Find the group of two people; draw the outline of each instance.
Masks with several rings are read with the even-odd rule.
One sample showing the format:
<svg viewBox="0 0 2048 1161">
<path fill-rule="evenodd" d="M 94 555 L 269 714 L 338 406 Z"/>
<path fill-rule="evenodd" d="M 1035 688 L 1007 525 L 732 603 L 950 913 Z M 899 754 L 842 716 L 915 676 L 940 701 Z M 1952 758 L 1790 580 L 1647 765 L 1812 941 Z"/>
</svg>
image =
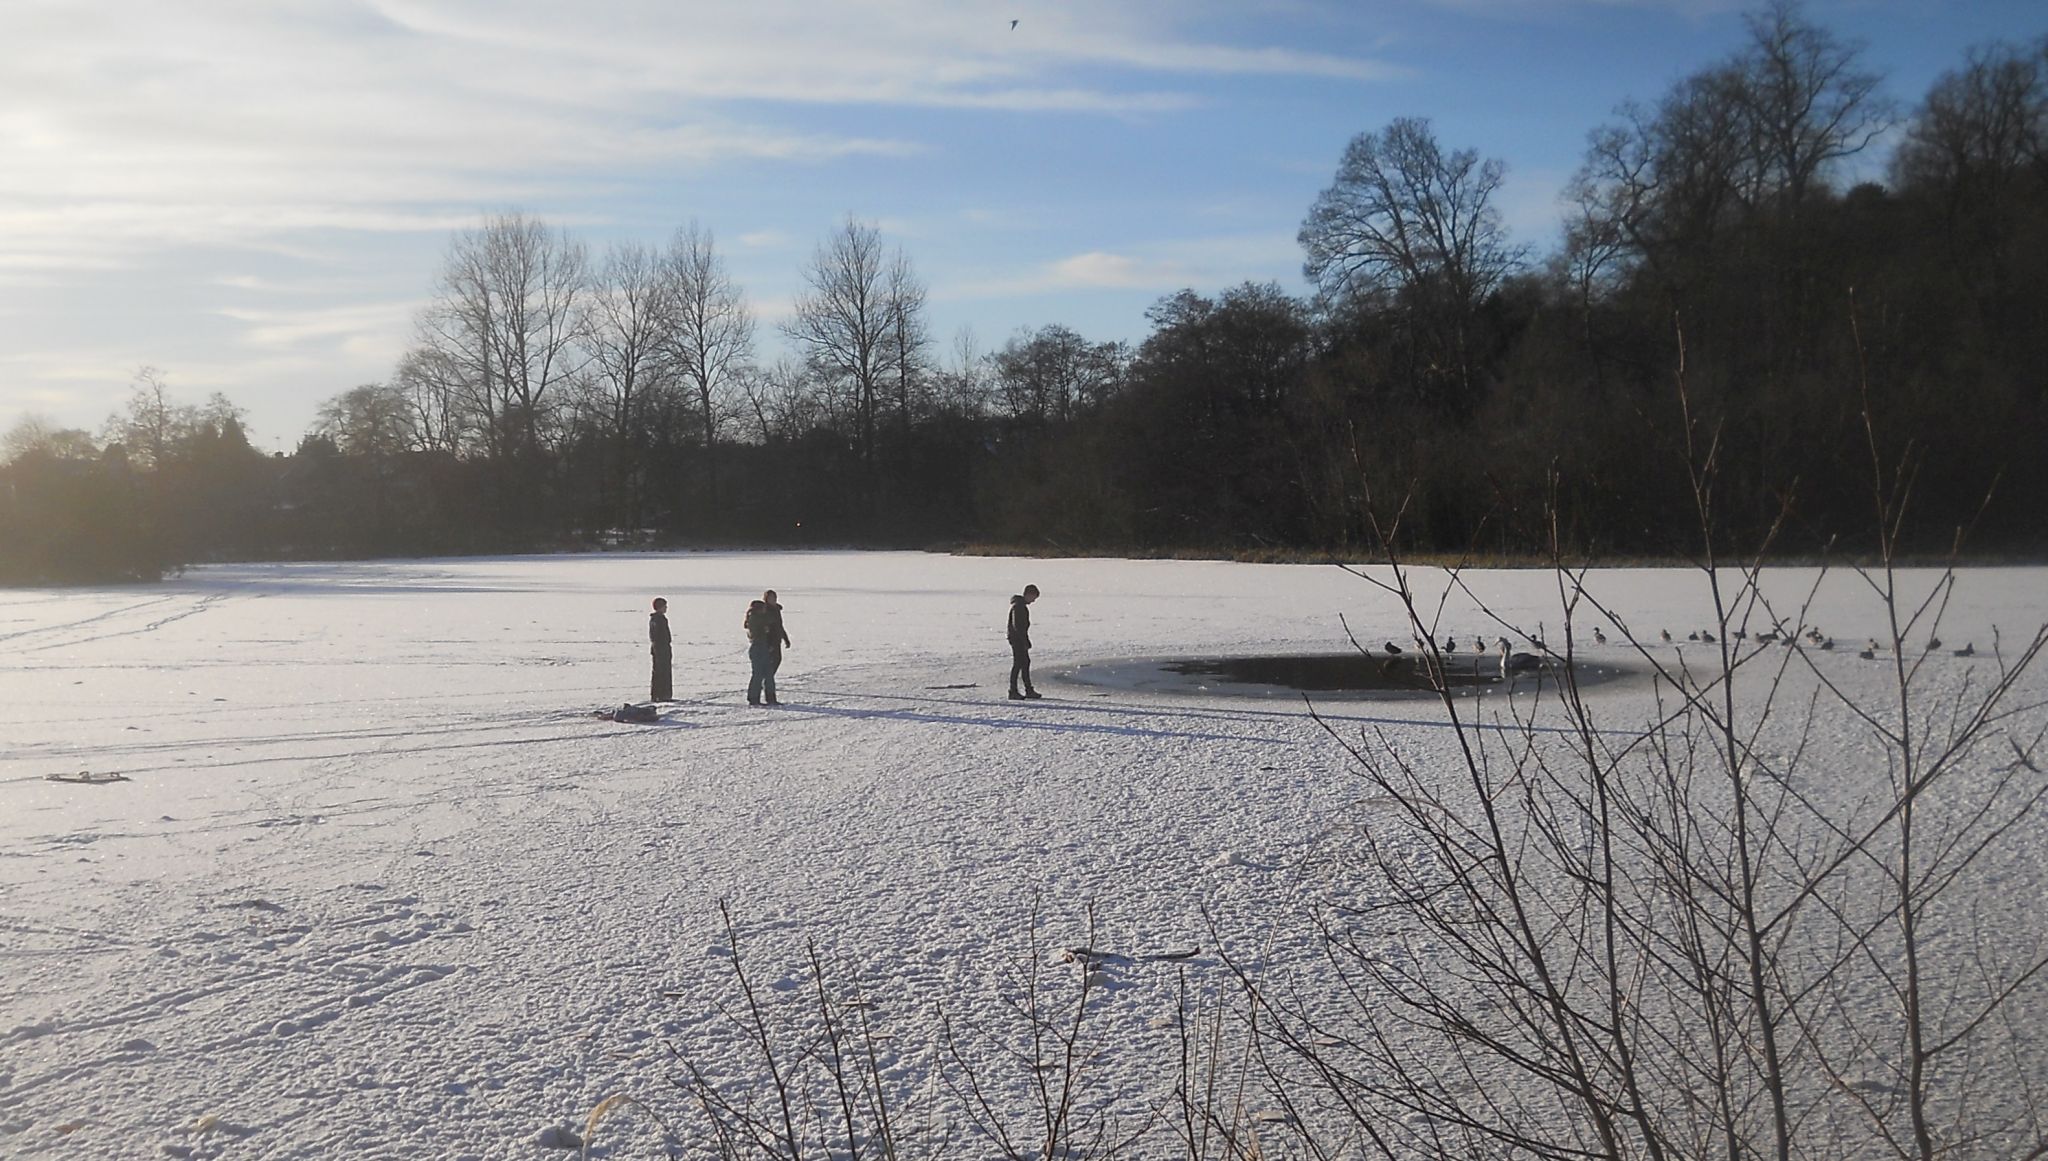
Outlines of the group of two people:
<svg viewBox="0 0 2048 1161">
<path fill-rule="evenodd" d="M 751 673 L 747 697 L 750 705 L 777 705 L 775 674 L 781 662 L 783 647 L 792 644 L 783 624 L 782 611 L 775 590 L 766 590 L 760 599 L 751 601 L 741 623 L 748 638 Z M 652 659 L 651 701 L 673 701 L 672 666 L 672 634 L 666 616 L 667 600 L 658 597 L 653 600 L 648 629 Z"/>
<path fill-rule="evenodd" d="M 774 590 L 768 590 L 750 604 L 741 623 L 748 638 L 751 669 L 747 698 L 749 705 L 777 705 L 775 675 L 782 660 L 782 649 L 791 643 L 783 623 L 782 610 Z M 1036 585 L 1026 585 L 1022 593 L 1012 597 L 1006 633 L 1014 655 L 1009 688 L 1010 699 L 1037 699 L 1041 696 L 1032 683 L 1030 664 L 1030 606 L 1040 594 Z M 672 664 L 672 634 L 666 617 L 667 601 L 659 597 L 653 599 L 649 627 L 652 667 L 650 701 L 673 701 Z"/>
</svg>

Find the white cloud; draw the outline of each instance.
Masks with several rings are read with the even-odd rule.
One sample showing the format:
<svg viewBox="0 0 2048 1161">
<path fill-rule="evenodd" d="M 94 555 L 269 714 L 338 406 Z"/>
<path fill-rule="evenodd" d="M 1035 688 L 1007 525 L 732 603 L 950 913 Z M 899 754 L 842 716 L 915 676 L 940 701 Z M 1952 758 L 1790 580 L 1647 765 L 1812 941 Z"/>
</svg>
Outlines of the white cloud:
<svg viewBox="0 0 2048 1161">
<path fill-rule="evenodd" d="M 1046 270 L 1045 283 L 1050 288 L 1115 288 L 1154 287 L 1185 280 L 1184 269 L 1177 263 L 1163 260 L 1143 261 L 1132 256 L 1097 251 L 1073 256 L 1052 263 Z"/>
<path fill-rule="evenodd" d="M 1038 4 L 1013 32 L 1004 13 L 981 6 L 906 0 L 756 0 L 744 5 L 681 5 L 655 0 L 563 5 L 551 0 L 317 0 L 287 5 L 82 1 L 12 13 L 0 65 L 0 263 L 99 269 L 135 248 L 206 244 L 315 228 L 376 231 L 444 231 L 482 206 L 525 203 L 560 185 L 615 180 L 625 171 L 750 162 L 809 164 L 851 156 L 906 156 L 927 146 L 878 134 L 792 129 L 761 102 L 800 106 L 891 105 L 1155 115 L 1196 105 L 1195 95 L 1129 83 L 1134 72 L 1182 75 L 1276 74 L 1373 80 L 1392 72 L 1376 62 L 1285 48 L 1207 44 L 1178 36 L 1168 15 L 1138 3 Z"/>
<path fill-rule="evenodd" d="M 309 346 L 323 347 L 338 346 L 359 354 L 374 352 L 397 356 L 390 336 L 402 335 L 422 304 L 419 300 L 400 302 L 355 304 L 290 310 L 278 309 L 219 308 L 214 312 L 244 325 L 238 340 L 249 347 L 288 350 Z"/>
<path fill-rule="evenodd" d="M 0 353 L 0 430 L 10 426 L 20 415 L 36 413 L 63 427 L 96 428 L 118 399 L 125 395 L 132 374 L 145 360 L 103 350 L 46 349 Z"/>
<path fill-rule="evenodd" d="M 1127 251 L 1092 250 L 1047 262 L 1017 275 L 934 287 L 935 297 L 955 300 L 1052 294 L 1065 291 L 1146 291 L 1164 293 L 1190 287 L 1208 293 L 1247 281 L 1279 281 L 1287 285 L 1299 275 L 1300 251 L 1291 235 L 1253 234 L 1182 239 L 1151 244 Z"/>
<path fill-rule="evenodd" d="M 1514 19 L 1551 18 L 1580 12 L 1625 9 L 1649 11 L 1668 11 L 1687 19 L 1697 19 L 1756 9 L 1758 5 L 1752 0 L 1430 0 L 1438 7 L 1482 16 Z"/>
<path fill-rule="evenodd" d="M 79 393 L 46 385 L 42 385 L 0 394 L 0 403 L 12 403 L 24 416 L 33 415 L 45 418 L 46 422 L 57 422 L 48 420 L 46 413 L 54 411 L 61 412 L 75 410 L 81 398 Z M 57 426 L 72 426 L 64 423 L 56 423 Z"/>
<path fill-rule="evenodd" d="M 778 250 L 787 249 L 795 245 L 796 241 L 793 236 L 783 231 L 770 229 L 747 232 L 738 235 L 736 241 L 739 246 L 751 250 Z"/>
</svg>

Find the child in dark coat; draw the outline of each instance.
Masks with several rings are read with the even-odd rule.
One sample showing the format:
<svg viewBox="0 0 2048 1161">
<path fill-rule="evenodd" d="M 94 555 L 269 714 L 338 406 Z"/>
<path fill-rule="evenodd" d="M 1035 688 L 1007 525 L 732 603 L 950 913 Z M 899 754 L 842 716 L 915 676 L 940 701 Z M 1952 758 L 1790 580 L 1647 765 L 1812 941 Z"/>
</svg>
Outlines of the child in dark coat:
<svg viewBox="0 0 2048 1161">
<path fill-rule="evenodd" d="M 652 660 L 650 700 L 657 702 L 672 701 L 672 638 L 666 615 L 667 601 L 658 597 L 653 600 L 648 630 Z"/>
<path fill-rule="evenodd" d="M 1009 680 L 1009 698 L 1014 699 L 1037 699 L 1041 697 L 1033 685 L 1030 666 L 1030 617 L 1029 606 L 1040 596 L 1037 586 L 1027 584 L 1022 593 L 1011 597 L 1007 636 L 1013 651 L 1013 664 Z M 1021 678 L 1022 691 L 1018 690 Z"/>
</svg>

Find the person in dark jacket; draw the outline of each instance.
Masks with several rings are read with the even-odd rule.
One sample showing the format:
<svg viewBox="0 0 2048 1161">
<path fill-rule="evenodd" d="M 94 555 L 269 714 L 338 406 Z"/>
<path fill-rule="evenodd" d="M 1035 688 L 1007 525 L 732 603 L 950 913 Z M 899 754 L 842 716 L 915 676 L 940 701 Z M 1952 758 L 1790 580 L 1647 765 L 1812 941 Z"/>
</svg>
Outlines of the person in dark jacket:
<svg viewBox="0 0 2048 1161">
<path fill-rule="evenodd" d="M 658 702 L 673 701 L 672 678 L 672 641 L 670 628 L 666 616 L 667 601 L 658 597 L 653 600 L 649 624 L 649 634 L 652 665 L 650 700 Z"/>
<path fill-rule="evenodd" d="M 752 601 L 742 623 L 750 642 L 748 652 L 752 670 L 747 696 L 749 705 L 778 705 L 775 682 L 775 675 L 781 661 L 781 649 L 791 643 L 783 624 L 782 611 L 775 591 L 767 590 L 760 599 Z"/>
<path fill-rule="evenodd" d="M 1038 587 L 1027 584 L 1022 593 L 1011 597 L 1007 634 L 1013 653 L 1013 664 L 1009 680 L 1009 698 L 1014 699 L 1038 699 L 1042 697 L 1033 686 L 1030 665 L 1030 652 L 1031 648 L 1029 607 L 1039 596 Z M 1021 677 L 1022 692 L 1019 687 Z"/>
</svg>

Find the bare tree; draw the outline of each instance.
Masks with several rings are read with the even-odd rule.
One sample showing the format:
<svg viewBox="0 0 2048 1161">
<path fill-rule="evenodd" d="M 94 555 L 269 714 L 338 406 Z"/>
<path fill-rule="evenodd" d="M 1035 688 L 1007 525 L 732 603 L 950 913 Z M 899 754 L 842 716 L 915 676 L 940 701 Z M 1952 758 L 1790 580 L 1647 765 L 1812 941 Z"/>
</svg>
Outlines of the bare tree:
<svg viewBox="0 0 2048 1161">
<path fill-rule="evenodd" d="M 963 326 L 955 332 L 949 359 L 934 375 L 934 404 L 943 413 L 971 419 L 982 417 L 987 411 L 990 394 L 989 378 L 990 359 L 980 348 L 972 326 Z"/>
<path fill-rule="evenodd" d="M 1877 75 L 1860 68 L 1860 49 L 1804 19 L 1796 3 L 1779 0 L 1748 19 L 1749 44 L 1731 58 L 1681 79 L 1650 111 L 1629 102 L 1621 108 L 1623 123 L 1596 129 L 1572 190 L 1583 211 L 1574 227 L 1581 257 L 1591 257 L 1602 246 L 1646 260 L 1675 280 L 1698 272 L 1686 263 L 1707 250 L 1728 229 L 1771 211 L 1790 221 L 1837 164 L 1865 150 L 1890 123 L 1891 112 Z"/>
<path fill-rule="evenodd" d="M 30 414 L 24 416 L 0 438 L 0 465 L 14 463 L 30 455 L 41 454 L 57 459 L 87 460 L 97 453 L 91 435 L 83 430 L 60 428 L 41 415 Z"/>
<path fill-rule="evenodd" d="M 2048 37 L 2025 50 L 2004 42 L 1970 50 L 1964 68 L 1943 74 L 1928 93 L 1893 161 L 1893 172 L 1900 184 L 1919 184 L 1949 191 L 1954 198 L 2002 195 L 2032 167 L 2048 163 Z"/>
<path fill-rule="evenodd" d="M 319 411 L 314 432 L 331 439 L 339 452 L 362 460 L 363 493 L 368 499 L 367 523 L 373 535 L 381 537 L 384 532 L 392 478 L 398 465 L 393 461 L 417 445 L 413 403 L 405 388 L 396 384 L 366 383 L 325 401 Z"/>
<path fill-rule="evenodd" d="M 649 391 L 659 387 L 670 366 L 666 358 L 679 306 L 675 287 L 662 260 L 640 244 L 628 242 L 614 246 L 607 253 L 581 304 L 580 340 L 587 354 L 591 402 L 611 453 L 607 481 L 614 505 L 614 517 L 626 528 L 640 525 L 640 495 L 635 483 L 646 432 L 641 417 Z"/>
<path fill-rule="evenodd" d="M 919 343 L 922 292 L 898 251 L 893 258 L 885 252 L 879 229 L 850 218 L 816 252 L 804 275 L 809 289 L 798 296 L 793 317 L 783 328 L 813 370 L 828 382 L 851 393 L 854 415 L 854 442 L 862 470 L 863 501 L 873 503 L 878 408 L 885 391 L 904 390 L 910 370 L 904 365 Z"/>
<path fill-rule="evenodd" d="M 1398 308 L 1441 349 L 1460 398 L 1469 398 L 1474 388 L 1473 322 L 1480 306 L 1522 261 L 1521 251 L 1510 243 L 1493 202 L 1506 170 L 1498 159 L 1481 160 L 1474 149 L 1446 153 L 1437 142 L 1427 119 L 1399 118 L 1377 133 L 1360 134 L 1348 144 L 1333 183 L 1317 198 L 1297 236 L 1305 252 L 1304 273 L 1330 298 L 1385 309 Z"/>
<path fill-rule="evenodd" d="M 404 389 L 395 385 L 368 382 L 327 400 L 318 411 L 315 431 L 332 439 L 340 452 L 377 461 L 397 456 L 414 446 L 416 438 L 413 406 Z"/>
<path fill-rule="evenodd" d="M 1750 152 L 1751 138 L 1742 113 L 1740 72 L 1724 65 L 1686 77 L 1650 111 L 1632 102 L 1621 107 L 1624 124 L 1601 127 L 1591 133 L 1586 160 L 1568 190 L 1579 211 L 1568 223 L 1568 258 L 1588 279 L 1615 276 L 1631 260 L 1646 260 L 1667 279 L 1683 277 L 1678 261 L 1699 256 L 1729 227 L 1747 216 L 1755 193 Z"/>
<path fill-rule="evenodd" d="M 1481 160 L 1473 149 L 1444 153 L 1425 118 L 1399 118 L 1378 133 L 1359 134 L 1348 145 L 1333 183 L 1319 196 L 1298 236 L 1307 254 L 1304 272 L 1326 292 L 1338 295 L 1387 295 L 1437 282 L 1463 302 L 1476 304 L 1513 268 L 1518 256 L 1507 242 L 1492 203 L 1506 172 L 1498 159 Z"/>
<path fill-rule="evenodd" d="M 1753 143 L 1751 147 L 1759 188 L 1776 193 L 1794 216 L 1827 168 L 1866 149 L 1891 123 L 1891 107 L 1880 91 L 1881 77 L 1859 67 L 1860 50 L 1804 18 L 1795 0 L 1773 0 L 1764 10 L 1749 17 L 1750 48 L 1735 63 L 1743 81 L 1739 90 Z"/>
<path fill-rule="evenodd" d="M 1056 324 L 1014 335 L 993 358 L 997 392 L 1005 410 L 1012 416 L 1043 422 L 1068 423 L 1084 410 L 1100 405 L 1117 391 L 1129 357 L 1119 343 L 1092 344 L 1070 328 Z"/>
<path fill-rule="evenodd" d="M 921 391 L 927 369 L 925 353 L 930 345 L 930 338 L 923 311 L 927 290 L 916 275 L 907 257 L 899 249 L 890 263 L 885 291 L 891 316 L 891 355 L 895 384 L 895 401 L 901 441 L 907 445 L 915 408 L 914 397 Z"/>
<path fill-rule="evenodd" d="M 741 398 L 740 405 L 749 423 L 749 434 L 760 444 L 792 440 L 818 424 L 830 422 L 830 402 L 813 381 L 810 368 L 803 363 L 784 358 L 765 368 L 748 368 L 736 378 L 736 386 Z"/>
<path fill-rule="evenodd" d="M 168 463 L 188 440 L 197 419 L 197 411 L 189 405 L 177 403 L 172 396 L 165 376 L 157 367 L 145 365 L 135 372 L 131 393 L 123 411 L 109 417 L 103 437 L 106 442 L 122 444 L 131 463 L 146 469 L 157 469 Z"/>
<path fill-rule="evenodd" d="M 465 406 L 466 391 L 460 362 L 441 350 L 424 346 L 411 349 L 402 357 L 393 377 L 393 386 L 402 392 L 408 407 L 414 449 L 455 454 L 462 452 L 473 437 L 475 416 Z"/>
<path fill-rule="evenodd" d="M 754 319 L 742 293 L 715 249 L 712 233 L 693 222 L 677 231 L 661 261 L 672 302 L 665 351 L 679 378 L 688 385 L 703 437 L 708 499 L 716 506 L 718 499 L 716 451 L 721 426 L 730 407 L 729 397 L 753 355 Z"/>
<path fill-rule="evenodd" d="M 2025 234 L 2029 183 L 2048 171 L 2048 37 L 2024 48 L 2002 43 L 1971 50 L 1964 68 L 1944 74 L 1928 93 L 1891 165 L 1894 180 L 1901 188 L 1926 192 L 1940 207 L 1952 261 L 1971 273 L 1966 282 L 1993 303 L 2003 298 L 2013 281 L 2033 277 L 2018 241 Z"/>
<path fill-rule="evenodd" d="M 439 354 L 476 415 L 486 454 L 495 459 L 533 456 L 542 448 L 553 389 L 573 376 L 580 364 L 575 343 L 587 263 L 583 245 L 517 212 L 488 217 L 481 227 L 459 233 L 451 243 L 433 300 L 418 320 L 422 345 Z"/>
</svg>

